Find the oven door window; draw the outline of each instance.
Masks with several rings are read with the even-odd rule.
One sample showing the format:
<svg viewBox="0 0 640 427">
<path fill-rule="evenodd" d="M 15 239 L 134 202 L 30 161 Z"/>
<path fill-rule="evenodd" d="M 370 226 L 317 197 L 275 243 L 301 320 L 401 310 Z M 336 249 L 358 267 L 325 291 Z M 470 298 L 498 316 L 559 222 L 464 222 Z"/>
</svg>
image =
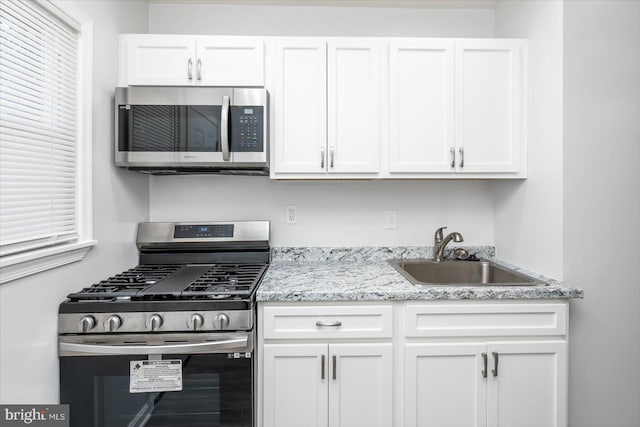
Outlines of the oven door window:
<svg viewBox="0 0 640 427">
<path fill-rule="evenodd" d="M 70 404 L 71 427 L 135 427 L 142 426 L 155 427 L 166 426 L 251 427 L 253 422 L 253 358 L 238 357 L 222 354 L 163 355 L 161 359 L 182 359 L 182 391 L 166 392 L 129 393 L 129 379 L 130 360 L 144 360 L 145 356 L 106 356 L 62 357 L 60 361 L 61 403 Z"/>
<path fill-rule="evenodd" d="M 129 110 L 119 108 L 119 123 L 120 133 L 119 142 L 121 151 L 160 152 L 221 152 L 221 106 L 184 106 L 162 105 L 132 105 Z"/>
</svg>

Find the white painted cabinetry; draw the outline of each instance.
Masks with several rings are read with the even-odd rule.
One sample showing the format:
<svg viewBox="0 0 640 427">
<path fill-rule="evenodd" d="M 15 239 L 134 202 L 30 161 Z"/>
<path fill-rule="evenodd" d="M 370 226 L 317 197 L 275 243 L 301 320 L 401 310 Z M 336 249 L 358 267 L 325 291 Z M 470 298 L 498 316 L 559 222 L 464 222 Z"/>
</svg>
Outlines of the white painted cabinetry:
<svg viewBox="0 0 640 427">
<path fill-rule="evenodd" d="M 284 38 L 271 40 L 268 86 L 271 95 L 273 116 L 272 149 L 272 178 L 325 178 L 356 176 L 376 177 L 380 168 L 380 139 L 381 41 L 373 39 L 345 38 L 338 39 L 298 38 Z"/>
<path fill-rule="evenodd" d="M 389 172 L 394 173 L 444 173 L 453 171 L 451 150 L 454 149 L 454 40 L 426 39 L 401 39 L 396 41 L 391 41 L 389 48 L 389 127 L 390 131 L 389 146 Z"/>
<path fill-rule="evenodd" d="M 387 303 L 260 303 L 258 310 L 259 338 L 259 427 L 316 426 L 444 427 L 451 426 L 480 427 L 567 427 L 567 340 L 568 304 L 564 301 L 505 302 L 491 301 L 410 301 Z"/>
<path fill-rule="evenodd" d="M 526 169 L 524 154 L 526 138 L 524 130 L 524 115 L 526 108 L 525 83 L 523 61 L 523 40 L 461 40 L 456 42 L 455 55 L 456 90 L 455 109 L 456 171 L 460 173 L 518 173 Z"/>
<path fill-rule="evenodd" d="M 405 311 L 405 331 L 406 339 L 404 356 L 405 372 L 405 427 L 423 426 L 534 427 L 566 427 L 567 375 L 566 304 L 452 304 L 432 305 L 408 304 Z"/>
<path fill-rule="evenodd" d="M 398 39 L 390 43 L 389 104 L 389 172 L 392 176 L 420 177 L 420 174 L 443 174 L 447 177 L 463 177 L 468 174 L 474 177 L 526 177 L 526 139 L 524 115 L 526 111 L 524 44 L 522 40 L 468 39 Z"/>
<path fill-rule="evenodd" d="M 566 342 L 559 341 L 488 342 L 407 344 L 405 354 L 406 426 L 439 427 L 443 426 L 536 427 L 543 426 L 556 427 L 566 425 L 566 379 Z"/>
<path fill-rule="evenodd" d="M 271 59 L 267 74 L 271 76 L 269 91 L 272 105 L 271 170 L 277 174 L 314 173 L 324 173 L 326 169 L 326 156 L 327 134 L 326 123 L 327 93 L 326 44 L 325 40 L 294 38 L 274 41 L 271 47 Z"/>
<path fill-rule="evenodd" d="M 260 390 L 262 414 L 262 427 L 297 427 L 302 426 L 345 427 L 356 426 L 387 427 L 392 425 L 392 380 L 391 305 L 366 305 L 338 306 L 289 304 L 291 305 L 262 306 L 259 310 L 259 319 L 263 327 L 260 334 L 263 343 L 261 361 Z"/>
<path fill-rule="evenodd" d="M 141 34 L 128 34 L 120 36 L 121 49 L 120 86 L 150 85 L 171 86 L 264 86 L 264 42 L 262 38 L 238 36 L 204 36 Z"/>
</svg>

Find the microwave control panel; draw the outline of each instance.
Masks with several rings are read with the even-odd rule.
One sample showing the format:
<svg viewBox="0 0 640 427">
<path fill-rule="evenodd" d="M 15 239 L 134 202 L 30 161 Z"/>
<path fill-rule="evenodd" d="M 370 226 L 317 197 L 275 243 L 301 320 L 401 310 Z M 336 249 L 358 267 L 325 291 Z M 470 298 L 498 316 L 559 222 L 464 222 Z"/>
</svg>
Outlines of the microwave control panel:
<svg viewBox="0 0 640 427">
<path fill-rule="evenodd" d="M 264 108 L 261 106 L 231 106 L 231 126 L 232 132 L 231 151 L 236 152 L 264 152 Z"/>
</svg>

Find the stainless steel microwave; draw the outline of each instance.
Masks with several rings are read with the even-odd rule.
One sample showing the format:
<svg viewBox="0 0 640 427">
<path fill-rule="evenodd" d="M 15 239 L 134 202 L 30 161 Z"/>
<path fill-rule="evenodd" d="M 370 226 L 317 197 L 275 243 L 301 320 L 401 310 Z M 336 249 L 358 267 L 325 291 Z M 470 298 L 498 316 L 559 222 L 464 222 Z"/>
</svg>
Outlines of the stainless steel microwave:
<svg viewBox="0 0 640 427">
<path fill-rule="evenodd" d="M 268 92 L 264 89 L 254 88 L 172 87 L 118 87 L 115 91 L 115 162 L 117 166 L 154 174 L 199 173 L 247 174 L 268 175 Z"/>
</svg>

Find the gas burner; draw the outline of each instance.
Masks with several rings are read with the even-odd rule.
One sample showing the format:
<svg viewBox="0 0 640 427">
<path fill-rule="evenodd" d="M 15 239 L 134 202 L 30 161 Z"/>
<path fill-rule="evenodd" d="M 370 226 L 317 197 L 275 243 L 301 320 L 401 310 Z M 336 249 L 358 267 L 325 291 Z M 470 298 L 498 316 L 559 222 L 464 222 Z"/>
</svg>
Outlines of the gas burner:
<svg viewBox="0 0 640 427">
<path fill-rule="evenodd" d="M 227 299 L 231 297 L 229 295 L 221 294 L 207 294 L 206 297 L 208 299 L 214 300 Z"/>
</svg>

